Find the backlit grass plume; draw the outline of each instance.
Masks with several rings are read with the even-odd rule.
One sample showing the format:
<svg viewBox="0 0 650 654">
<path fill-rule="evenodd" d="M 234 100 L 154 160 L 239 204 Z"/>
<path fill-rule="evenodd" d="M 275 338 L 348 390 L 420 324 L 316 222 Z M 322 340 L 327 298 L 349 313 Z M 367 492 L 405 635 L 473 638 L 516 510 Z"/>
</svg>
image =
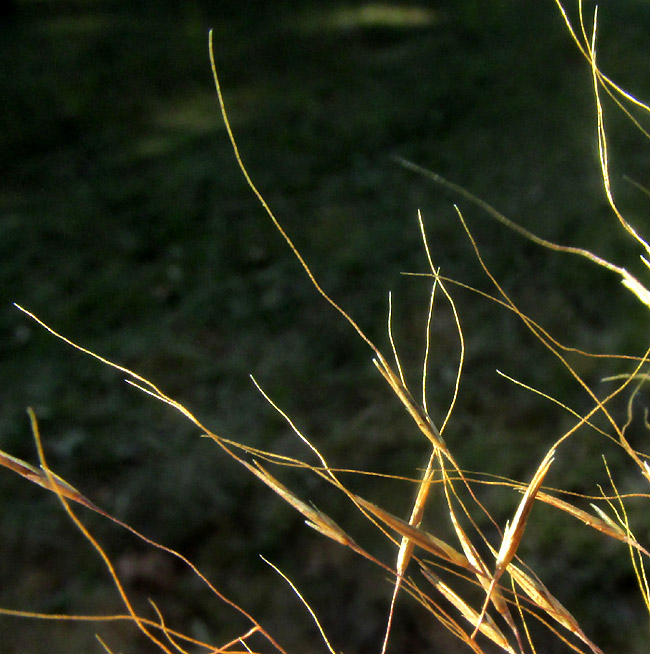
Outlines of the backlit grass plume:
<svg viewBox="0 0 650 654">
<path fill-rule="evenodd" d="M 627 494 L 620 492 L 605 461 L 611 489 L 590 498 L 562 491 L 563 480 L 552 464 L 572 456 L 573 435 L 584 425 L 618 445 L 644 483 L 650 482 L 649 456 L 635 449 L 626 437 L 630 419 L 622 423 L 611 406 L 613 399 L 631 391 L 632 399 L 647 378 L 648 349 L 635 357 L 618 357 L 630 370 L 608 380 L 610 390 L 603 398 L 590 386 L 573 363 L 575 356 L 599 360 L 616 355 L 593 354 L 568 347 L 522 310 L 491 271 L 459 207 L 455 209 L 472 251 L 493 288 L 492 296 L 445 277 L 435 265 L 422 216 L 417 216 L 428 271 L 417 274 L 431 283 L 430 305 L 422 331 L 423 349 L 420 389 L 409 388 L 392 331 L 392 297 L 388 302 L 388 338 L 391 354 L 384 353 L 321 285 L 249 175 L 230 124 L 216 67 L 211 33 L 210 60 L 223 120 L 241 173 L 316 291 L 323 297 L 370 350 L 369 357 L 393 398 L 412 422 L 412 437 L 427 445 L 428 461 L 424 470 L 412 470 L 413 501 L 407 514 L 397 515 L 353 489 L 349 479 L 363 472 L 348 469 L 343 461 L 328 461 L 315 441 L 301 432 L 283 409 L 253 380 L 258 390 L 295 433 L 297 447 L 308 449 L 308 458 L 254 448 L 215 433 L 183 405 L 141 375 L 67 339 L 28 310 L 16 305 L 22 312 L 66 344 L 122 372 L 130 384 L 181 413 L 196 426 L 196 436 L 204 436 L 240 465 L 242 475 L 250 475 L 303 517 L 314 538 L 325 538 L 330 547 L 342 547 L 376 566 L 381 579 L 386 581 L 386 624 L 376 652 L 388 652 L 398 601 L 417 604 L 423 621 L 437 621 L 470 651 L 481 654 L 497 650 L 513 654 L 536 653 L 535 634 L 544 629 L 567 651 L 601 654 L 602 650 L 582 628 L 570 606 L 565 607 L 526 562 L 526 532 L 541 507 L 564 514 L 575 530 L 588 530 L 594 539 L 610 539 L 630 561 L 640 591 L 639 622 L 650 618 L 650 592 L 645 570 L 647 547 L 636 539 L 626 508 Z M 122 615 L 66 615 L 37 613 L 5 607 L 0 610 L 4 620 L 23 619 L 130 622 L 160 652 L 286 652 L 270 630 L 227 596 L 182 555 L 151 540 L 115 518 L 49 468 L 45 455 L 48 435 L 40 436 L 36 413 L 28 411 L 40 461 L 35 465 L 0 450 L 0 465 L 56 495 L 71 521 L 96 550 L 125 608 Z M 455 291 L 472 290 L 513 313 L 582 388 L 592 404 L 582 413 L 519 380 L 503 375 L 517 391 L 535 393 L 539 401 L 561 406 L 573 422 L 562 435 L 542 434 L 546 444 L 544 456 L 529 459 L 528 483 L 466 471 L 460 447 L 447 433 L 447 426 L 453 421 L 464 368 L 466 340 L 471 339 L 472 329 L 463 326 L 454 299 Z M 176 630 L 153 602 L 147 616 L 137 610 L 107 552 L 82 521 L 82 507 L 100 514 L 190 568 L 227 609 L 245 618 L 248 627 L 220 643 L 207 642 Z M 601 95 L 606 92 L 648 137 L 627 107 L 649 112 L 650 108 L 611 81 L 597 65 L 597 12 L 588 30 L 579 5 L 580 25 L 574 27 L 561 3 L 555 0 L 573 40 L 589 65 L 595 98 L 598 153 L 605 197 L 618 224 L 640 249 L 643 262 L 650 267 L 650 246 L 620 212 L 611 186 L 607 138 Z M 431 328 L 438 302 L 446 302 L 454 317 L 458 343 L 454 389 L 441 420 L 432 417 L 427 402 L 430 361 Z M 552 243 L 524 229 L 466 189 L 415 163 L 402 160 L 404 167 L 432 179 L 537 245 L 559 252 L 577 255 L 618 275 L 625 288 L 650 309 L 650 291 L 626 269 L 582 248 Z M 284 476 L 289 467 L 296 474 L 311 476 L 330 485 L 349 506 L 364 529 L 343 528 L 329 515 L 328 508 L 299 495 Z M 332 642 L 326 625 L 297 582 L 269 562 L 305 606 L 306 612 L 291 619 L 309 619 L 316 625 L 320 639 L 312 651 L 349 652 L 345 642 Z M 512 508 L 509 519 L 501 521 L 483 492 L 489 487 L 499 487 Z M 378 554 L 375 539 L 390 544 L 389 554 Z M 436 516 L 424 515 L 431 506 L 444 507 Z M 112 651 L 110 643 L 99 640 L 104 651 Z M 379 474 L 374 478 L 379 487 L 386 479 Z"/>
</svg>

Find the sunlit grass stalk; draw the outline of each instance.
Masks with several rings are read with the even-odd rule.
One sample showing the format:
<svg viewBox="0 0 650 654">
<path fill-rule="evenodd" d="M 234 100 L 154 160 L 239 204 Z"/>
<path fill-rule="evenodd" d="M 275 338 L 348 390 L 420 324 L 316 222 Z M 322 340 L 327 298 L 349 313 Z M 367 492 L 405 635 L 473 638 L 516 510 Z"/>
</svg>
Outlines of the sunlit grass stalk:
<svg viewBox="0 0 650 654">
<path fill-rule="evenodd" d="M 554 460 L 566 454 L 578 430 L 587 425 L 597 437 L 614 441 L 649 483 L 650 475 L 649 457 L 633 448 L 626 435 L 632 416 L 632 402 L 645 380 L 650 347 L 639 357 L 617 357 L 630 363 L 629 372 L 608 378 L 616 387 L 601 398 L 571 364 L 568 352 L 602 358 L 615 355 L 592 354 L 560 343 L 532 317 L 525 314 L 489 268 L 459 206 L 455 210 L 480 267 L 495 289 L 496 297 L 477 290 L 484 297 L 515 314 L 538 343 L 559 362 L 591 402 L 590 408 L 580 413 L 552 395 L 499 372 L 517 388 L 530 392 L 574 416 L 574 424 L 556 439 L 549 436 L 544 455 L 528 484 L 500 478 L 491 481 L 519 499 L 512 519 L 501 528 L 481 498 L 476 477 L 465 471 L 457 457 L 455 439 L 446 432 L 455 409 L 465 362 L 465 338 L 456 304 L 449 290 L 450 284 L 466 285 L 443 277 L 434 265 L 421 212 L 418 221 L 429 271 L 432 287 L 426 323 L 421 380 L 421 400 L 416 400 L 409 387 L 393 334 L 393 296 L 389 295 L 387 333 L 394 360 L 393 366 L 353 318 L 323 288 L 247 172 L 229 120 L 215 64 L 212 31 L 209 42 L 211 68 L 223 120 L 240 172 L 315 289 L 370 349 L 374 366 L 417 428 L 416 435 L 426 448 L 427 467 L 413 474 L 414 501 L 406 518 L 395 515 L 346 485 L 343 473 L 361 473 L 332 465 L 317 446 L 251 376 L 256 388 L 308 449 L 313 462 L 248 446 L 216 435 L 188 409 L 144 377 L 69 340 L 26 309 L 16 305 L 24 313 L 66 344 L 127 375 L 127 382 L 181 413 L 247 473 L 254 476 L 303 517 L 306 525 L 323 537 L 372 563 L 388 580 L 392 590 L 381 652 L 387 652 L 399 590 L 416 600 L 425 612 L 477 654 L 484 654 L 479 634 L 510 654 L 536 650 L 528 623 L 533 618 L 574 651 L 603 652 L 586 634 L 573 615 L 524 563 L 524 532 L 532 520 L 534 504 L 539 501 L 606 537 L 626 544 L 645 610 L 650 614 L 650 588 L 643 559 L 650 554 L 635 538 L 628 513 L 609 466 L 605 465 L 613 496 L 601 495 L 609 507 L 607 512 L 592 502 L 593 514 L 559 497 L 560 490 L 543 487 Z M 251 652 L 250 637 L 260 634 L 275 651 L 287 653 L 254 617 L 224 595 L 184 556 L 146 537 L 102 509 L 48 467 L 35 413 L 29 414 L 41 468 L 0 450 L 0 465 L 56 495 L 68 517 L 100 556 L 127 614 L 123 615 L 50 615 L 0 608 L 2 615 L 55 620 L 130 621 L 160 652 L 188 654 L 190 646 L 211 652 Z M 108 518 L 147 543 L 182 561 L 227 607 L 245 618 L 249 624 L 243 632 L 219 647 L 191 638 L 170 627 L 160 609 L 150 601 L 156 620 L 138 615 L 108 554 L 75 513 L 72 502 Z M 627 102 L 647 112 L 650 108 L 616 85 L 598 69 L 596 54 L 598 14 L 595 10 L 591 30 L 585 24 L 581 1 L 578 5 L 580 29 L 575 31 L 560 0 L 555 0 L 573 40 L 589 64 L 595 104 L 599 165 L 606 201 L 623 231 L 643 249 L 642 260 L 650 267 L 650 247 L 620 212 L 612 190 L 608 142 L 601 93 L 603 89 L 650 139 L 625 106 Z M 428 404 L 431 331 L 437 289 L 450 305 L 460 345 L 453 394 L 442 422 L 432 418 Z M 354 508 L 357 519 L 371 522 L 394 549 L 386 562 L 354 534 L 354 524 L 344 529 L 323 509 L 317 508 L 282 481 L 282 467 L 291 467 L 331 484 Z M 650 308 L 650 291 L 624 268 L 582 248 L 556 244 L 526 230 L 465 188 L 411 162 L 400 161 L 408 169 L 420 173 L 482 209 L 491 217 L 535 244 L 557 252 L 574 254 L 619 276 L 623 285 Z M 451 528 L 451 539 L 433 533 L 425 514 L 435 485 L 441 488 L 447 511 L 436 518 Z M 329 654 L 338 652 L 321 620 L 297 585 L 276 566 L 264 559 L 288 584 L 307 609 Z M 611 406 L 613 399 L 632 389 L 626 424 L 620 425 Z M 485 519 L 494 527 L 501 542 L 493 543 L 481 530 Z M 464 598 L 482 591 L 483 602 L 477 608 Z M 603 415 L 607 428 L 595 424 L 595 415 Z M 112 652 L 109 644 L 97 636 L 102 649 Z"/>
</svg>

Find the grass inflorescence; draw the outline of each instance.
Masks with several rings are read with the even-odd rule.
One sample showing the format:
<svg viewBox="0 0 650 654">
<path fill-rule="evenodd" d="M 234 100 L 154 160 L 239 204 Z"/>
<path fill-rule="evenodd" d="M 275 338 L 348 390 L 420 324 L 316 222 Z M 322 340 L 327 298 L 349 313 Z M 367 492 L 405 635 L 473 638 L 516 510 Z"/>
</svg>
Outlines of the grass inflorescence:
<svg viewBox="0 0 650 654">
<path fill-rule="evenodd" d="M 566 344 L 523 310 L 488 264 L 459 204 L 454 207 L 462 230 L 491 290 L 485 291 L 448 277 L 435 264 L 436 256 L 421 213 L 416 216 L 428 270 L 414 275 L 430 284 L 430 298 L 421 331 L 422 363 L 415 376 L 402 362 L 400 338 L 394 333 L 393 296 L 388 299 L 387 351 L 383 351 L 365 332 L 349 310 L 343 309 L 324 287 L 255 184 L 239 152 L 217 72 L 211 32 L 210 58 L 220 108 L 236 161 L 245 180 L 312 285 L 369 350 L 369 358 L 395 403 L 408 419 L 412 437 L 426 448 L 426 465 L 405 475 L 349 468 L 344 460 L 335 460 L 296 424 L 278 401 L 253 377 L 254 387 L 295 437 L 290 455 L 221 436 L 181 402 L 138 373 L 77 344 L 19 305 L 15 306 L 61 341 L 125 375 L 129 384 L 175 410 L 192 423 L 197 435 L 208 439 L 248 475 L 296 512 L 328 547 L 347 549 L 346 566 L 355 566 L 356 556 L 377 570 L 378 586 L 385 588 L 385 618 L 376 652 L 391 652 L 391 634 L 403 603 L 415 604 L 417 620 L 442 626 L 467 652 L 545 652 L 552 641 L 557 651 L 604 652 L 578 618 L 581 609 L 562 603 L 564 592 L 547 586 L 526 556 L 526 535 L 543 509 L 564 516 L 565 531 L 615 543 L 616 555 L 627 560 L 639 590 L 639 621 L 647 620 L 650 609 L 650 587 L 645 573 L 646 544 L 637 539 L 628 506 L 633 501 L 648 499 L 649 457 L 628 439 L 636 399 L 646 381 L 649 350 L 641 343 L 637 355 L 594 353 Z M 73 524 L 97 552 L 123 605 L 124 613 L 71 615 L 1 608 L 4 618 L 129 623 L 160 652 L 286 652 L 273 630 L 248 612 L 241 599 L 233 600 L 182 554 L 152 540 L 103 509 L 49 467 L 35 411 L 28 411 L 39 458 L 38 466 L 0 450 L 0 465 L 55 494 Z M 499 374 L 514 392 L 532 393 L 539 402 L 561 408 L 568 421 L 560 434 L 541 433 L 539 452 L 531 452 L 524 481 L 466 468 L 460 432 L 452 429 L 458 414 L 472 325 L 464 325 L 454 297 L 464 291 L 513 314 L 538 345 L 584 391 L 589 407 L 576 409 L 557 396 L 505 373 Z M 102 516 L 188 569 L 219 601 L 223 612 L 234 615 L 230 637 L 218 642 L 176 629 L 152 599 L 148 608 L 127 589 L 110 554 L 85 524 L 79 505 Z M 568 31 L 590 70 L 596 110 L 597 148 L 604 196 L 620 227 L 639 249 L 643 263 L 650 268 L 650 246 L 619 209 L 612 183 L 602 94 L 608 95 L 647 138 L 642 122 L 650 108 L 602 73 L 597 60 L 598 13 L 594 12 L 588 25 L 580 4 L 578 25 L 574 25 L 560 2 L 556 1 Z M 553 243 L 520 226 L 465 188 L 411 161 L 400 160 L 404 168 L 427 177 L 534 244 L 568 257 L 576 255 L 620 278 L 621 288 L 650 309 L 650 293 L 637 275 L 585 248 Z M 625 462 L 613 472 L 604 456 L 601 464 L 608 487 L 594 483 L 592 495 L 573 490 L 561 477 L 569 461 L 580 458 L 580 436 L 584 430 L 614 446 Z M 436 397 L 436 406 L 446 405 L 438 420 L 430 406 L 436 317 L 442 311 L 453 317 L 457 354 L 448 401 Z M 327 623 L 300 583 L 267 557 L 263 559 L 298 601 L 286 609 L 287 621 L 311 621 L 318 638 L 312 651 L 347 652 L 347 643 L 333 640 Z M 586 360 L 592 365 L 615 361 L 622 372 L 604 377 L 598 389 L 582 374 Z M 410 503 L 406 512 L 397 513 L 394 505 L 384 507 L 376 498 L 386 497 L 381 486 L 397 483 Z M 294 489 L 298 478 L 305 487 L 328 489 L 322 503 Z M 350 507 L 343 525 L 329 514 L 338 502 Z M 560 558 L 572 544 L 565 536 L 552 545 Z M 635 478 L 637 491 L 619 490 L 619 471 L 625 470 L 625 487 Z M 360 479 L 369 480 L 378 490 L 370 496 Z M 114 652 L 106 637 L 98 636 L 99 647 Z M 332 594 L 336 593 L 336 579 L 329 578 Z M 603 589 L 603 612 L 610 600 Z M 495 511 L 492 502 L 499 492 L 501 498 Z M 247 516 L 253 523 L 261 516 Z"/>
</svg>

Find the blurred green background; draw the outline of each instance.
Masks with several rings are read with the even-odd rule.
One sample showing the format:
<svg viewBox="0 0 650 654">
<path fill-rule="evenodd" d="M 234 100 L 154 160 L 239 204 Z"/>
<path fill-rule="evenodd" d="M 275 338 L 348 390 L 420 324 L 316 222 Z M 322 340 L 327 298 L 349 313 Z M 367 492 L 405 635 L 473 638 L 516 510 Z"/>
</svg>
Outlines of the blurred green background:
<svg viewBox="0 0 650 654">
<path fill-rule="evenodd" d="M 257 557 L 260 553 L 284 569 L 314 605 L 337 651 L 379 652 L 391 590 L 384 574 L 303 526 L 301 517 L 224 456 L 179 415 L 123 383 L 122 376 L 52 338 L 12 306 L 17 301 L 74 341 L 137 371 L 187 406 L 218 434 L 273 451 L 308 458 L 310 454 L 261 398 L 248 377 L 250 372 L 336 466 L 416 477 L 429 451 L 376 372 L 368 349 L 316 293 L 242 179 L 221 121 L 208 61 L 207 29 L 214 28 L 215 55 L 231 120 L 250 173 L 323 286 L 386 352 L 387 290 L 394 291 L 394 330 L 410 382 L 417 388 L 430 283 L 399 273 L 427 271 L 415 215 L 422 209 L 435 262 L 446 275 L 489 291 L 451 204 L 458 201 L 493 272 L 525 310 L 564 343 L 591 351 L 640 355 L 648 345 L 647 312 L 611 275 L 583 261 L 544 251 L 513 235 L 471 205 L 394 163 L 402 156 L 460 183 L 518 222 L 550 240 L 585 247 L 639 273 L 638 250 L 618 228 L 600 187 L 590 73 L 551 0 L 403 2 L 273 2 L 18 0 L 4 4 L 0 28 L 1 123 L 0 229 L 1 357 L 0 449 L 33 462 L 35 454 L 25 408 L 35 407 L 51 467 L 102 507 L 151 537 L 187 555 L 229 596 L 257 616 L 290 652 L 324 651 L 307 614 L 282 580 Z M 585 412 L 591 406 L 585 394 L 514 316 L 466 290 L 454 289 L 467 343 L 466 375 L 447 440 L 464 468 L 527 479 L 552 441 L 573 423 L 565 412 L 497 377 L 497 368 Z M 97 556 L 65 517 L 53 496 L 0 469 L 0 606 L 61 613 L 122 612 L 120 602 Z M 647 652 L 644 611 L 625 551 L 565 519 L 540 509 L 521 552 L 607 652 Z M 222 643 L 244 627 L 185 570 L 85 510 L 83 518 L 107 549 L 144 612 L 148 596 L 157 602 L 171 626 Z M 646 0 L 601 2 L 599 59 L 602 69 L 626 88 L 648 101 L 650 8 Z M 1 652 L 101 652 L 95 631 L 117 652 L 150 652 L 152 647 L 126 626 L 49 623 L 0 617 Z M 592 494 L 607 481 L 600 454 L 606 452 L 623 490 L 646 490 L 615 448 L 585 430 L 558 456 L 549 484 Z M 650 185 L 648 146 L 609 102 L 606 106 L 616 195 L 627 216 L 647 236 L 647 198 L 622 179 L 623 174 Z M 439 420 L 450 402 L 459 350 L 450 311 L 441 301 L 434 320 L 429 406 Z M 394 652 L 456 651 L 456 642 L 406 596 L 399 603 L 392 644 Z M 278 471 L 285 483 L 340 521 L 369 549 L 390 561 L 391 552 L 340 498 L 312 479 Z M 351 477 L 353 489 L 402 516 L 408 513 L 413 491 L 408 485 Z M 629 365 L 574 358 L 579 373 L 604 394 L 603 376 L 629 370 Z M 517 503 L 511 493 L 485 490 L 485 501 L 503 525 Z M 641 449 L 646 433 L 637 418 L 630 439 Z M 543 652 L 568 651 L 551 637 Z M 634 525 L 641 541 L 648 536 L 647 520 Z M 616 407 L 624 420 L 625 398 Z"/>
</svg>

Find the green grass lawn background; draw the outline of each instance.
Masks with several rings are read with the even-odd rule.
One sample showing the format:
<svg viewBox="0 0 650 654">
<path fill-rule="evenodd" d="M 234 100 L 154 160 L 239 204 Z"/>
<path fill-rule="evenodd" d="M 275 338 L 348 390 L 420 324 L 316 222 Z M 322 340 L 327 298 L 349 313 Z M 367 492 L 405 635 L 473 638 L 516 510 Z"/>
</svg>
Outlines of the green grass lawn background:
<svg viewBox="0 0 650 654">
<path fill-rule="evenodd" d="M 405 157 L 460 183 L 524 226 L 550 240 L 585 247 L 638 272 L 638 252 L 617 229 L 600 186 L 590 71 L 567 34 L 553 1 L 390 3 L 241 3 L 72 2 L 24 0 L 0 27 L 3 109 L 0 115 L 0 228 L 1 358 L 0 449 L 32 461 L 35 457 L 25 406 L 36 409 L 51 467 L 108 511 L 190 558 L 268 626 L 291 651 L 315 651 L 313 627 L 291 593 L 257 555 L 262 552 L 308 592 L 339 650 L 378 652 L 391 588 L 381 574 L 304 529 L 301 518 L 228 461 L 175 414 L 125 385 L 119 375 L 80 355 L 31 324 L 10 303 L 16 301 L 80 344 L 141 373 L 195 411 L 216 433 L 279 452 L 295 453 L 301 446 L 253 388 L 250 372 L 337 465 L 400 475 L 425 464 L 427 451 L 388 396 L 366 348 L 315 293 L 240 176 L 220 118 L 208 62 L 207 30 L 214 28 L 216 61 L 240 150 L 258 186 L 326 289 L 385 350 L 388 289 L 394 291 L 395 335 L 413 382 L 419 377 L 429 285 L 399 272 L 427 270 L 415 216 L 422 209 L 435 262 L 445 275 L 489 291 L 451 204 L 458 201 L 491 268 L 525 310 L 565 343 L 594 351 L 640 355 L 647 346 L 647 313 L 614 277 L 585 263 L 538 249 L 497 225 L 475 208 L 394 163 L 393 156 Z M 512 316 L 469 292 L 455 290 L 467 342 L 467 369 L 451 434 L 465 468 L 526 479 L 551 441 L 571 422 L 565 414 L 495 376 L 496 367 L 581 409 L 588 400 Z M 64 613 L 119 611 L 119 603 L 99 561 L 66 520 L 55 499 L 7 473 L 0 475 L 0 606 Z M 572 534 L 570 544 L 542 521 L 526 550 L 549 586 L 563 579 L 562 599 L 614 653 L 624 624 L 633 636 L 643 618 L 627 556 Z M 141 598 L 164 596 L 167 616 L 197 635 L 230 634 L 229 614 L 184 572 L 93 516 L 87 518 Z M 650 7 L 644 2 L 628 0 L 601 4 L 600 66 L 609 76 L 648 101 Z M 627 216 L 647 235 L 647 199 L 622 179 L 623 173 L 648 185 L 649 149 L 607 104 L 615 188 Z M 0 637 L 5 652 L 100 651 L 89 625 L 49 624 L 1 618 Z M 450 398 L 458 353 L 451 314 L 442 304 L 433 326 L 431 407 L 442 415 Z M 578 460 L 557 462 L 564 488 L 593 492 L 606 478 L 600 457 L 603 443 L 585 436 Z M 396 618 L 393 651 L 430 651 L 426 643 L 450 640 L 403 600 Z M 413 498 L 402 486 L 378 486 L 371 479 L 357 481 L 357 490 L 390 510 L 405 515 Z M 102 626 L 118 652 L 150 652 L 122 626 Z M 593 382 L 618 369 L 590 364 L 580 372 Z M 495 495 L 492 506 L 504 522 L 513 509 L 509 500 Z M 328 489 L 303 487 L 304 497 L 328 498 Z M 602 589 L 617 600 L 605 612 L 598 603 Z M 346 508 L 333 505 L 334 517 L 346 522 Z"/>
</svg>

